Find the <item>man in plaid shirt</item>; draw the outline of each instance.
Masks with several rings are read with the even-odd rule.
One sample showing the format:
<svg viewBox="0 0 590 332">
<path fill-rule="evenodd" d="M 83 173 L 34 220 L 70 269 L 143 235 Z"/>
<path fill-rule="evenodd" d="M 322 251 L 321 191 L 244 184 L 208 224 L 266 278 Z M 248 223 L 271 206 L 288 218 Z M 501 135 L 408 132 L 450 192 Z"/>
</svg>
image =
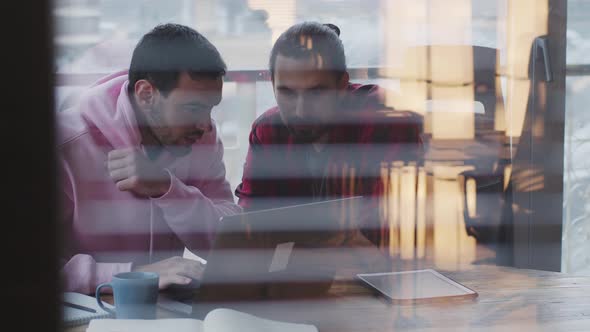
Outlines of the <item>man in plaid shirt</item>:
<svg viewBox="0 0 590 332">
<path fill-rule="evenodd" d="M 305 22 L 291 27 L 278 38 L 271 52 L 270 67 L 273 87 L 278 106 L 268 110 L 254 122 L 249 138 L 250 145 L 244 169 L 242 182 L 235 192 L 243 209 L 250 210 L 297 204 L 328 199 L 361 195 L 369 198 L 369 209 L 365 209 L 362 228 L 366 236 L 374 242 L 378 242 L 377 205 L 384 192 L 384 184 L 381 178 L 381 168 L 393 161 L 420 162 L 422 157 L 422 117 L 412 112 L 395 111 L 384 106 L 384 93 L 378 86 L 354 84 L 349 82 L 342 43 L 339 37 L 340 30 L 335 25 Z"/>
</svg>

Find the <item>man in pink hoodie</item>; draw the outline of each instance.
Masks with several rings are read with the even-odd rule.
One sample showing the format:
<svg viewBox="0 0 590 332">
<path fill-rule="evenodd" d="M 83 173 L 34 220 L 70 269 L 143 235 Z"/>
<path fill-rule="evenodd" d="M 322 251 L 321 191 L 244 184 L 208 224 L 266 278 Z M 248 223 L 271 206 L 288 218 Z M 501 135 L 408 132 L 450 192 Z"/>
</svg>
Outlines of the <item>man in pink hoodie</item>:
<svg viewBox="0 0 590 332">
<path fill-rule="evenodd" d="M 66 291 L 92 293 L 98 284 L 110 281 L 114 274 L 132 270 L 157 272 L 160 276 L 160 289 L 176 284 L 187 284 L 201 276 L 203 265 L 196 261 L 180 258 L 185 247 L 205 257 L 220 217 L 240 212 L 225 176 L 222 145 L 211 119 L 211 109 L 222 101 L 222 80 L 226 66 L 217 50 L 207 39 L 191 28 L 174 24 L 166 24 L 155 28 L 141 39 L 134 51 L 129 71 L 114 74 L 100 80 L 82 94 L 76 105 L 58 115 L 60 171 L 62 187 L 61 195 L 64 238 L 64 264 L 62 270 Z"/>
</svg>

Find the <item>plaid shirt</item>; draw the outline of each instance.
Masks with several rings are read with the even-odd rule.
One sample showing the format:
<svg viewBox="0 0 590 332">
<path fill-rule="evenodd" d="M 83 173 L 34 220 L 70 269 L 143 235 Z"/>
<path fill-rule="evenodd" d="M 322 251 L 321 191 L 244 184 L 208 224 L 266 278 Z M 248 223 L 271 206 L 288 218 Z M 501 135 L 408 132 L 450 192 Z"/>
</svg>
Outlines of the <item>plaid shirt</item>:
<svg viewBox="0 0 590 332">
<path fill-rule="evenodd" d="M 250 145 L 244 168 L 242 182 L 235 191 L 241 206 L 247 209 L 252 209 L 269 200 L 273 200 L 270 206 L 277 206 L 277 200 L 286 199 L 285 204 L 289 204 L 294 201 L 306 201 L 333 196 L 368 195 L 373 196 L 382 194 L 380 182 L 380 168 L 383 162 L 402 161 L 412 161 L 421 162 L 422 154 L 422 117 L 414 113 L 389 109 L 383 106 L 383 92 L 378 86 L 350 84 L 338 122 L 330 125 L 327 131 L 328 140 L 324 143 L 322 152 L 316 152 L 312 144 L 300 140 L 291 134 L 280 118 L 278 107 L 271 108 L 263 114 L 254 122 L 249 138 Z"/>
<path fill-rule="evenodd" d="M 235 192 L 241 206 L 247 210 L 251 210 L 304 203 L 312 201 L 361 195 L 367 197 L 378 198 L 382 196 L 384 187 L 381 178 L 381 169 L 385 163 L 396 161 L 414 161 L 420 164 L 422 156 L 422 117 L 414 113 L 389 109 L 384 106 L 383 92 L 378 86 L 350 84 L 337 121 L 327 127 L 327 137 L 319 153 L 313 144 L 303 141 L 292 135 L 282 121 L 277 107 L 268 110 L 254 122 L 249 138 L 250 145 L 243 172 L 242 182 L 237 188 Z"/>
</svg>

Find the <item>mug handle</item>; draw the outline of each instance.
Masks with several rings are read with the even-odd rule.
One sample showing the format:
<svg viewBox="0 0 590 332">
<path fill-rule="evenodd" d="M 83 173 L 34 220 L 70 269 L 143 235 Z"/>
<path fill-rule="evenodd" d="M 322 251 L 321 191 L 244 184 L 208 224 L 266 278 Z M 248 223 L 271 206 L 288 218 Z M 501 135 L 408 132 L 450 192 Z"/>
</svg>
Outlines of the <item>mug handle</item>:
<svg viewBox="0 0 590 332">
<path fill-rule="evenodd" d="M 115 312 L 109 308 L 105 307 L 101 299 L 101 289 L 105 287 L 110 287 L 111 289 L 113 288 L 111 283 L 101 283 L 96 289 L 95 296 L 98 304 L 102 309 L 111 314 L 115 314 Z"/>
</svg>

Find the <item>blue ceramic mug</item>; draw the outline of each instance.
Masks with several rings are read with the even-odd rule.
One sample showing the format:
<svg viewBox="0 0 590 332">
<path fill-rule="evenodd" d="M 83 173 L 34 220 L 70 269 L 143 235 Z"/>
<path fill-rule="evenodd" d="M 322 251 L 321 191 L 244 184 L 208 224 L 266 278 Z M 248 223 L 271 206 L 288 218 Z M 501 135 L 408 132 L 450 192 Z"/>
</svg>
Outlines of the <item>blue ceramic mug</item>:
<svg viewBox="0 0 590 332">
<path fill-rule="evenodd" d="M 155 319 L 159 287 L 158 288 L 159 278 L 158 274 L 150 272 L 126 272 L 117 274 L 113 277 L 110 283 L 104 283 L 99 285 L 96 289 L 96 299 L 100 307 L 106 311 L 113 314 L 120 319 Z M 101 288 L 108 287 L 112 288 L 114 297 L 115 311 L 105 307 L 101 299 Z"/>
</svg>

